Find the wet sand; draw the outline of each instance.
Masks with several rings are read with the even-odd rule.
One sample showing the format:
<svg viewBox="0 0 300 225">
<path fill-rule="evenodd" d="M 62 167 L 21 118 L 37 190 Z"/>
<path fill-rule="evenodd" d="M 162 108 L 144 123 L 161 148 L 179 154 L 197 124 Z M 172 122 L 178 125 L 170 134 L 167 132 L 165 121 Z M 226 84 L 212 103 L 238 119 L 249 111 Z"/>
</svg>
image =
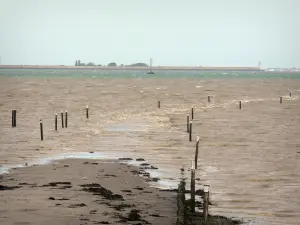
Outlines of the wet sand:
<svg viewBox="0 0 300 225">
<path fill-rule="evenodd" d="M 3 204 L 0 205 L 0 224 L 6 225 L 23 224 L 113 224 L 176 224 L 176 193 L 168 192 L 162 192 L 155 188 L 149 186 L 142 177 L 136 174 L 142 170 L 133 166 L 123 165 L 112 161 L 72 159 L 56 161 L 52 164 L 35 166 L 16 170 L 12 173 L 2 177 L 0 182 L 0 200 Z M 5 187 L 8 190 L 1 190 Z"/>
<path fill-rule="evenodd" d="M 237 217 L 257 221 L 261 224 L 297 224 L 300 219 L 299 209 L 300 187 L 300 168 L 299 164 L 300 154 L 299 127 L 300 121 L 299 80 L 279 79 L 238 79 L 156 78 L 100 78 L 14 78 L 2 77 L 0 84 L 0 106 L 1 112 L 0 125 L 1 161 L 2 169 L 26 163 L 31 164 L 39 162 L 42 158 L 77 157 L 90 157 L 88 152 L 93 151 L 96 158 L 140 157 L 146 158 L 149 163 L 159 168 L 154 174 L 163 179 L 151 185 L 166 187 L 176 187 L 180 178 L 180 167 L 186 168 L 184 177 L 189 177 L 188 169 L 194 156 L 196 134 L 200 136 L 199 166 L 196 176 L 201 179 L 196 182 L 197 187 L 207 184 L 211 184 L 211 197 L 213 205 L 210 210 L 214 214 Z M 68 128 L 54 132 L 54 114 L 68 109 L 69 117 Z M 186 115 L 193 105 L 195 110 L 195 118 L 193 124 L 193 142 L 189 143 L 186 131 Z M 11 109 L 17 109 L 17 128 L 11 128 Z M 42 143 L 39 139 L 39 119 L 43 119 L 45 139 Z M 85 119 L 85 105 L 90 107 L 90 120 Z M 214 96 L 211 103 L 207 103 L 207 95 Z M 242 100 L 242 110 L 238 109 L 238 100 Z M 161 109 L 157 109 L 157 100 L 161 100 Z M 279 104 L 279 96 L 283 96 L 283 104 Z M 288 95 L 288 90 L 292 91 L 292 99 Z"/>
</svg>

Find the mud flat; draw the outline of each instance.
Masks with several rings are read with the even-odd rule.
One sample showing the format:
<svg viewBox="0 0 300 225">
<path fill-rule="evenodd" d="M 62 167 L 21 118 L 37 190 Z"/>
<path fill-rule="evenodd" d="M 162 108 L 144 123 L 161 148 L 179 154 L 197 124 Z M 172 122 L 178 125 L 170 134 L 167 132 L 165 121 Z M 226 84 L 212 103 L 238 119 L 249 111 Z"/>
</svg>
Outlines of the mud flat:
<svg viewBox="0 0 300 225">
<path fill-rule="evenodd" d="M 5 225 L 16 224 L 165 224 L 177 224 L 178 198 L 178 193 L 177 189 L 163 190 L 149 186 L 149 182 L 155 182 L 161 178 L 152 177 L 146 172 L 144 162 L 138 167 L 125 164 L 131 158 L 121 159 L 117 162 L 110 160 L 67 159 L 56 161 L 46 165 L 36 165 L 29 167 L 14 169 L 8 174 L 2 174 L 0 178 L 0 201 L 5 204 L 0 205 L 0 223 Z M 185 200 L 186 224 L 202 224 L 203 218 L 201 212 L 190 214 L 189 200 Z M 208 224 L 224 224 L 229 225 L 240 223 L 228 218 L 216 216 L 209 216 Z M 201 201 L 197 201 L 196 205 L 200 212 L 203 205 Z M 202 198 L 203 190 L 197 190 L 196 194 Z M 181 185 L 186 183 L 181 181 Z M 189 194 L 188 190 L 184 193 Z M 152 166 L 148 164 L 147 168 Z"/>
<path fill-rule="evenodd" d="M 162 192 L 155 188 L 149 186 L 149 185 L 142 176 L 137 175 L 142 172 L 136 167 L 114 162 L 112 161 L 75 159 L 59 160 L 49 165 L 41 165 L 17 169 L 9 174 L 1 175 L 0 182 L 0 200 L 3 204 L 0 205 L 0 224 L 6 225 L 13 224 L 172 224 L 176 223 L 176 193 L 168 192 Z"/>
</svg>

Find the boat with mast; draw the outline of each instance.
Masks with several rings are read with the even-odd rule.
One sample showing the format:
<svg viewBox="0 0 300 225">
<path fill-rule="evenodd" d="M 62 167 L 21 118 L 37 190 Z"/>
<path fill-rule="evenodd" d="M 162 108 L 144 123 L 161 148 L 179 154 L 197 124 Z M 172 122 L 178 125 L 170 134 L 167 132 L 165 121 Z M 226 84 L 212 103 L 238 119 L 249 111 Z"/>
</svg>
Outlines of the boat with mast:
<svg viewBox="0 0 300 225">
<path fill-rule="evenodd" d="M 152 70 L 152 58 L 150 58 L 150 71 L 146 73 L 149 74 L 155 74 Z"/>
</svg>

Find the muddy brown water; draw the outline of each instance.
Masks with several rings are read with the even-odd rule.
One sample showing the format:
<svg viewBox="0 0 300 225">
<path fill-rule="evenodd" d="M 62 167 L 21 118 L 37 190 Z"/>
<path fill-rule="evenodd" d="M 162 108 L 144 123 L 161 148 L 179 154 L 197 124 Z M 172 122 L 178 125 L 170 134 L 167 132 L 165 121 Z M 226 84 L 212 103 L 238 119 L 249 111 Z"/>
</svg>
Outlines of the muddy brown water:
<svg viewBox="0 0 300 225">
<path fill-rule="evenodd" d="M 92 78 L 0 77 L 0 163 L 2 171 L 13 166 L 35 163 L 43 159 L 50 159 L 68 154 L 86 157 L 108 157 L 117 158 L 122 157 L 145 158 L 147 162 L 159 168 L 153 175 L 163 179 L 155 185 L 163 187 L 175 187 L 182 176 L 189 177 L 189 168 L 194 155 L 196 135 L 200 137 L 199 165 L 196 176 L 201 180 L 196 182 L 199 189 L 204 184 L 209 184 L 213 205 L 210 209 L 211 213 L 249 220 L 248 224 L 300 224 L 300 122 L 300 79 L 249 79 L 230 78 L 226 79 L 172 78 Z M 186 130 L 186 116 L 190 110 L 194 106 L 193 142 L 189 142 Z M 66 110 L 69 115 L 68 128 L 61 129 L 60 112 Z M 11 109 L 17 109 L 17 128 L 11 128 Z M 40 118 L 44 125 L 44 141 L 40 142 L 39 125 Z M 58 113 L 58 133 L 54 129 L 54 113 Z M 85 120 L 85 108 L 87 104 L 90 109 L 90 120 Z M 211 103 L 207 103 L 207 95 L 213 96 Z M 238 109 L 238 100 L 242 100 L 242 110 Z M 161 100 L 161 109 L 157 109 L 157 100 Z M 279 96 L 283 96 L 283 104 L 279 104 Z M 183 176 L 180 172 L 181 167 L 186 168 Z M 288 96 L 288 90 L 292 90 L 292 98 Z"/>
</svg>

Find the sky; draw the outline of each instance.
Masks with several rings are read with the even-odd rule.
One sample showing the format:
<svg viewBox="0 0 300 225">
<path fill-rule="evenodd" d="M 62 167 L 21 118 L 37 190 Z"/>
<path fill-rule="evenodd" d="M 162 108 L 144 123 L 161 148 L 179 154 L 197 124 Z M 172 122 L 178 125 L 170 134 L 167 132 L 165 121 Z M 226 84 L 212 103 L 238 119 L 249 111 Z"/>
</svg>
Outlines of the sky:
<svg viewBox="0 0 300 225">
<path fill-rule="evenodd" d="M 90 62 L 103 65 L 113 61 L 119 64 L 129 64 L 137 62 L 148 62 L 151 56 L 153 60 L 153 65 L 194 66 L 257 66 L 258 61 L 262 62 L 262 68 L 279 67 L 300 67 L 300 0 L 0 0 L 0 55 L 2 64 L 43 65 L 74 65 L 75 61 Z"/>
</svg>

